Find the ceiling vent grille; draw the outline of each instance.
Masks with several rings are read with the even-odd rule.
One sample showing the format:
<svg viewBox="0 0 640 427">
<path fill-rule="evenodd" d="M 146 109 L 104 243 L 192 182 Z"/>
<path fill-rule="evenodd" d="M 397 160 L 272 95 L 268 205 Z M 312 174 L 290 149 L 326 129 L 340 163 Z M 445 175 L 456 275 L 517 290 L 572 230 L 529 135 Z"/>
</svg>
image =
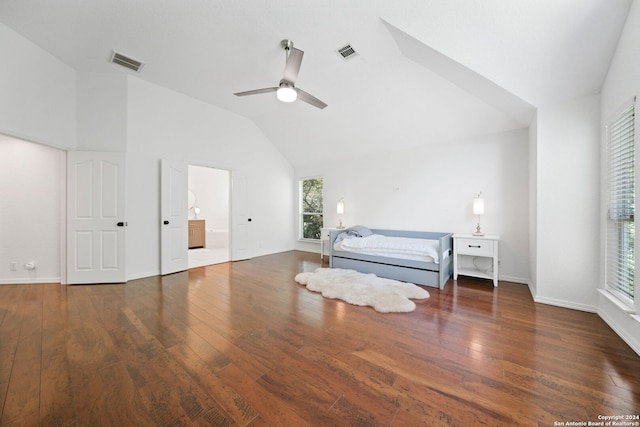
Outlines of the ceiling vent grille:
<svg viewBox="0 0 640 427">
<path fill-rule="evenodd" d="M 145 65 L 143 63 L 120 53 L 113 51 L 110 62 L 119 65 L 137 72 Z"/>
<path fill-rule="evenodd" d="M 346 44 L 335 51 L 345 60 L 350 59 L 358 55 L 359 54 L 355 50 L 350 44 Z"/>
</svg>

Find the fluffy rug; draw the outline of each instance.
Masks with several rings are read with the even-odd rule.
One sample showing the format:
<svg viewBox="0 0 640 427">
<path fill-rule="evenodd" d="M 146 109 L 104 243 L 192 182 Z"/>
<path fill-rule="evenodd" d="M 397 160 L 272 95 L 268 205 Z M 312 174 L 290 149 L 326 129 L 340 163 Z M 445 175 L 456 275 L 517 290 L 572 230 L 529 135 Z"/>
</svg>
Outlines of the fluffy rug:
<svg viewBox="0 0 640 427">
<path fill-rule="evenodd" d="M 294 281 L 306 286 L 309 290 L 319 292 L 326 298 L 340 299 L 353 305 L 370 306 L 379 312 L 409 312 L 415 310 L 416 304 L 409 299 L 424 299 L 429 297 L 429 293 L 424 289 L 414 284 L 388 279 L 380 278 L 373 274 L 360 273 L 353 270 L 342 269 L 319 268 L 312 272 L 298 273 Z"/>
</svg>

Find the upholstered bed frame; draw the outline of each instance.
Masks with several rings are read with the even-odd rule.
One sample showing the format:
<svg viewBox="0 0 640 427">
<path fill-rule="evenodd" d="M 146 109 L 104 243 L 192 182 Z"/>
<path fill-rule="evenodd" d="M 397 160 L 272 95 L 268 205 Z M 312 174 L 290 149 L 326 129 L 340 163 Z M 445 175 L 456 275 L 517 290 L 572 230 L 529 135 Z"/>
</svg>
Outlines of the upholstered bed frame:
<svg viewBox="0 0 640 427">
<path fill-rule="evenodd" d="M 378 276 L 443 289 L 447 281 L 451 277 L 453 264 L 452 243 L 452 233 L 409 231 L 372 229 L 372 233 L 388 236 L 439 240 L 439 263 L 409 260 L 356 253 L 334 249 L 334 244 L 336 239 L 342 231 L 338 230 L 330 231 L 330 268 L 352 269 L 364 273 L 373 273 Z"/>
</svg>

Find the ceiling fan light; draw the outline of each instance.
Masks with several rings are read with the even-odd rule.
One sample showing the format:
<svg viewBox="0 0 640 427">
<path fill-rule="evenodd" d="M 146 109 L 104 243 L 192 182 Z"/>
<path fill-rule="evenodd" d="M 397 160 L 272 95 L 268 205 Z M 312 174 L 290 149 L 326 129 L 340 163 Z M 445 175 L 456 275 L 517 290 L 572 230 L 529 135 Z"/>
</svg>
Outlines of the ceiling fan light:
<svg viewBox="0 0 640 427">
<path fill-rule="evenodd" d="M 282 86 L 280 87 L 279 87 L 276 93 L 277 97 L 280 101 L 290 103 L 290 102 L 294 102 L 297 98 L 297 93 L 295 89 L 291 87 L 287 86 Z"/>
</svg>

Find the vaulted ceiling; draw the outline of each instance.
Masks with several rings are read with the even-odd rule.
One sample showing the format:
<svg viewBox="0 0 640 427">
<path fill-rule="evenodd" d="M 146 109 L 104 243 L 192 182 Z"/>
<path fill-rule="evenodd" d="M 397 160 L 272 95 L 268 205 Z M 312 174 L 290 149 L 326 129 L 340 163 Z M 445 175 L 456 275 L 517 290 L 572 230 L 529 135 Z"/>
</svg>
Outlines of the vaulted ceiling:
<svg viewBox="0 0 640 427">
<path fill-rule="evenodd" d="M 632 0 L 278 0 L 271 1 L 223 0 L 0 0 L 0 21 L 78 71 L 126 73 L 229 110 L 252 120 L 295 167 L 338 156 L 351 157 L 527 127 L 535 108 L 599 92 L 610 63 Z M 305 53 L 296 86 L 329 104 L 323 111 L 301 102 L 287 104 L 277 101 L 273 93 L 239 98 L 232 93 L 277 85 L 284 71 L 285 55 L 279 42 L 288 38 Z M 146 63 L 138 74 L 108 62 L 113 49 Z M 349 43 L 358 54 L 345 60 L 335 51 Z"/>
</svg>

